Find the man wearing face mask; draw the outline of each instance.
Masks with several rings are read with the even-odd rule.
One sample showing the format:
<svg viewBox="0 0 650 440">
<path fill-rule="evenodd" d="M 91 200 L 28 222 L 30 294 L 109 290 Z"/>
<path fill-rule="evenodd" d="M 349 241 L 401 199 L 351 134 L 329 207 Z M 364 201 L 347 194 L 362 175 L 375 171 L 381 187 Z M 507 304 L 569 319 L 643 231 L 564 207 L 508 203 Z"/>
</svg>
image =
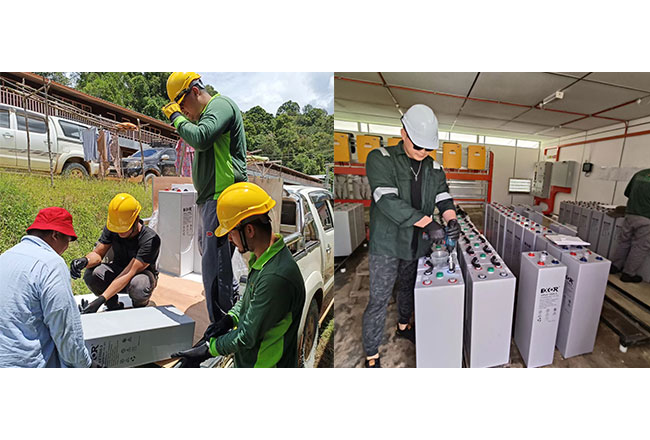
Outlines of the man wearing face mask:
<svg viewBox="0 0 650 440">
<path fill-rule="evenodd" d="M 119 193 L 109 203 L 107 223 L 94 249 L 84 257 L 72 261 L 70 265 L 70 274 L 73 279 L 81 278 L 81 272 L 85 267 L 84 280 L 89 289 L 96 295 L 97 299 L 89 303 L 82 302 L 82 313 L 96 313 L 104 303 L 108 310 L 118 310 L 124 308 L 124 304 L 118 301 L 118 293 L 126 291 L 131 299 L 134 307 L 145 307 L 148 303 L 153 291 L 157 285 L 158 273 L 156 266 L 161 244 L 159 236 L 140 219 L 141 204 L 128 193 Z M 112 261 L 101 263 L 109 250 L 112 250 Z"/>
<path fill-rule="evenodd" d="M 219 94 L 212 96 L 207 92 L 198 74 L 194 72 L 173 72 L 169 77 L 167 83 L 167 92 L 171 102 L 162 109 L 183 139 L 196 150 L 192 166 L 192 180 L 197 193 L 197 204 L 200 215 L 199 236 L 199 245 L 202 257 L 202 277 L 210 321 L 214 323 L 225 315 L 232 306 L 235 294 L 233 285 L 237 285 L 237 281 L 233 279 L 229 241 L 224 237 L 216 237 L 213 232 L 219 223 L 217 215 L 217 199 L 224 190 L 235 182 L 247 181 L 246 158 L 246 141 L 243 120 L 240 110 L 233 100 Z"/>
<path fill-rule="evenodd" d="M 415 343 L 415 330 L 410 323 L 414 308 L 414 291 L 418 259 L 430 252 L 433 241 L 440 242 L 445 240 L 445 228 L 434 220 L 433 215 L 436 206 L 447 224 L 447 233 L 450 239 L 456 241 L 461 233 L 443 168 L 429 156 L 430 152 L 438 148 L 438 124 L 436 116 L 430 108 L 420 103 L 409 108 L 402 118 L 401 141 L 397 146 L 375 149 L 367 157 L 366 170 L 372 193 L 370 213 L 370 241 L 369 254 L 370 290 L 369 301 L 363 316 L 363 343 L 366 356 L 365 367 L 380 368 L 379 347 L 383 336 L 388 302 L 395 286 L 397 290 L 399 319 L 395 333 Z"/>
<path fill-rule="evenodd" d="M 73 228 L 72 217 L 67 210 L 57 207 L 41 209 L 20 243 L 0 255 L 0 342 L 0 367 L 79 367 L 100 366 L 92 362 L 84 343 L 80 314 L 74 299 L 67 267 L 61 255 L 77 237 Z"/>
<path fill-rule="evenodd" d="M 182 357 L 183 361 L 195 366 L 212 356 L 234 354 L 235 367 L 298 367 L 298 331 L 305 302 L 305 292 L 304 281 L 298 266 L 280 234 L 272 235 L 271 218 L 267 215 L 276 203 L 263 189 L 253 183 L 243 182 L 228 187 L 219 197 L 217 207 L 220 223 L 215 233 L 219 237 L 227 235 L 241 253 L 251 252 L 248 278 L 243 296 L 225 316 L 209 327 L 204 338 L 205 342 L 194 348 L 170 355 L 173 357 Z"/>
</svg>

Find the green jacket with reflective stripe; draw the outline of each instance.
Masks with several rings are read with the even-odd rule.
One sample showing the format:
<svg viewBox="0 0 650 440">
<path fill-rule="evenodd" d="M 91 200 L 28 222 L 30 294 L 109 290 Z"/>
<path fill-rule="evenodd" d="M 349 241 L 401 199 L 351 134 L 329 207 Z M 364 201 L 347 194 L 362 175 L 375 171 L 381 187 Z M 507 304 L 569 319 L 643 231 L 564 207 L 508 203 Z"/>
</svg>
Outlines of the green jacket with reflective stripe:
<svg viewBox="0 0 650 440">
<path fill-rule="evenodd" d="M 213 356 L 234 353 L 235 367 L 298 367 L 298 331 L 306 296 L 303 278 L 298 266 L 281 236 L 276 234 L 276 241 L 258 259 L 252 254 L 249 264 L 250 269 L 244 295 L 228 313 L 233 317 L 236 328 L 225 335 L 210 340 L 210 351 Z"/>
<path fill-rule="evenodd" d="M 624 195 L 629 198 L 626 209 L 626 214 L 643 216 L 650 219 L 650 169 L 645 169 L 636 173 L 628 184 L 624 192 Z"/>
<path fill-rule="evenodd" d="M 430 251 L 432 242 L 423 238 L 422 234 L 418 235 L 417 251 L 414 256 L 411 244 L 414 232 L 414 224 L 423 217 L 433 215 L 436 205 L 441 213 L 449 209 L 454 209 L 453 200 L 449 192 L 444 169 L 428 155 L 422 162 L 422 167 L 418 178 L 422 180 L 422 202 L 420 210 L 415 209 L 411 202 L 411 184 L 414 178 L 410 165 L 410 160 L 403 148 L 402 141 L 398 145 L 391 147 L 384 147 L 371 151 L 367 157 L 366 172 L 372 192 L 372 199 L 370 209 L 370 245 L 369 252 L 376 255 L 391 256 L 406 260 L 412 260 L 422 257 Z"/>
<path fill-rule="evenodd" d="M 181 137 L 195 149 L 192 171 L 193 184 L 197 192 L 197 204 L 202 204 L 209 200 L 216 200 L 224 189 L 234 183 L 247 180 L 246 161 L 246 141 L 243 121 L 240 110 L 231 99 L 220 95 L 215 95 L 210 100 L 202 112 L 196 125 L 181 115 L 174 120 L 174 125 Z"/>
</svg>

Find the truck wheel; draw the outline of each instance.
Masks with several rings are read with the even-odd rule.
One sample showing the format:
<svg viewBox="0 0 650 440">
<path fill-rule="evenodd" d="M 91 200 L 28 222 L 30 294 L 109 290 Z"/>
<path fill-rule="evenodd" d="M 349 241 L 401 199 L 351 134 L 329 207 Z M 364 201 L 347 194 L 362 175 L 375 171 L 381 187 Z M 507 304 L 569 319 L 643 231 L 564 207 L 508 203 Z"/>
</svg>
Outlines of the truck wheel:
<svg viewBox="0 0 650 440">
<path fill-rule="evenodd" d="M 319 331 L 319 321 L 318 323 L 319 314 L 317 301 L 314 297 L 310 304 L 301 339 L 301 344 L 299 348 L 299 366 L 306 368 L 313 368 L 315 364 L 316 351 L 318 343 Z"/>
<path fill-rule="evenodd" d="M 87 178 L 89 175 L 85 167 L 78 163 L 71 162 L 66 164 L 63 169 L 62 174 L 67 177 L 80 178 Z"/>
<path fill-rule="evenodd" d="M 152 185 L 153 181 L 153 177 L 155 177 L 155 174 L 153 173 L 147 173 L 145 176 L 144 181 L 145 179 L 145 185 L 148 186 Z"/>
</svg>

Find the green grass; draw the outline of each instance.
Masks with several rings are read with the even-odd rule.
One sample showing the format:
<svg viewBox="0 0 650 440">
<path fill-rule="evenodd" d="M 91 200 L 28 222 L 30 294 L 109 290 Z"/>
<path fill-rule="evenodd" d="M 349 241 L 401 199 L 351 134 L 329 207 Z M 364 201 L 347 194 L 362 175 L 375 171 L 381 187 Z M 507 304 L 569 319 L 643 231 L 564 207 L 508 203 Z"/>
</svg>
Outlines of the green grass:
<svg viewBox="0 0 650 440">
<path fill-rule="evenodd" d="M 78 237 L 78 241 L 72 242 L 63 257 L 67 265 L 72 259 L 81 257 L 92 250 L 106 223 L 107 209 L 109 202 L 117 193 L 126 192 L 134 196 L 142 205 L 141 217 L 146 218 L 152 214 L 151 188 L 144 189 L 142 185 L 123 181 L 100 181 L 95 179 L 85 180 L 60 177 L 55 177 L 53 189 L 50 185 L 49 176 L 19 174 L 0 172 L 0 254 L 19 242 L 26 229 L 33 221 L 39 210 L 46 207 L 57 206 L 65 208 L 72 214 L 74 227 Z M 89 293 L 82 279 L 72 282 L 73 293 L 78 294 Z"/>
</svg>

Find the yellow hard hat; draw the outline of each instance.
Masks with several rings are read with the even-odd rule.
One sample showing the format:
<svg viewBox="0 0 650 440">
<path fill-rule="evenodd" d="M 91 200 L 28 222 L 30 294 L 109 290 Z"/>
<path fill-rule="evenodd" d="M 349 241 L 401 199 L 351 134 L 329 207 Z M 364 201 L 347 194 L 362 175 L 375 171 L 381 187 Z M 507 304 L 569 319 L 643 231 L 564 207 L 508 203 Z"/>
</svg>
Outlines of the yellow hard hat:
<svg viewBox="0 0 650 440">
<path fill-rule="evenodd" d="M 127 193 L 119 193 L 111 201 L 108 208 L 107 228 L 112 232 L 117 233 L 125 233 L 131 228 L 138 217 L 141 210 L 141 205 L 134 197 Z"/>
<path fill-rule="evenodd" d="M 173 72 L 168 78 L 166 86 L 169 99 L 179 104 L 181 103 L 189 90 L 192 83 L 196 80 L 201 78 L 201 76 L 194 72 Z"/>
<path fill-rule="evenodd" d="M 220 237 L 225 235 L 238 225 L 245 219 L 253 216 L 267 213 L 274 207 L 276 203 L 262 188 L 255 184 L 248 182 L 240 182 L 229 186 L 222 192 L 217 201 L 217 216 L 220 223 L 215 231 L 215 235 Z"/>
</svg>

